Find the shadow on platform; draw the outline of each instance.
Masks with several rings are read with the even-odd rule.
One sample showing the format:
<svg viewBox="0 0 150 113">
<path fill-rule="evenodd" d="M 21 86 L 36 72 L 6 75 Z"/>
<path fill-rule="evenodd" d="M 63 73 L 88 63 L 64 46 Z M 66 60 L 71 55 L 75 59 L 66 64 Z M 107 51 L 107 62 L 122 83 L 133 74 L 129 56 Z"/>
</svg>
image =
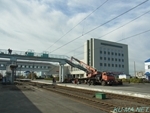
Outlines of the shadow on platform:
<svg viewBox="0 0 150 113">
<path fill-rule="evenodd" d="M 42 113 L 27 97 L 23 94 L 21 90 L 14 85 L 2 85 L 0 82 L 0 113 Z"/>
</svg>

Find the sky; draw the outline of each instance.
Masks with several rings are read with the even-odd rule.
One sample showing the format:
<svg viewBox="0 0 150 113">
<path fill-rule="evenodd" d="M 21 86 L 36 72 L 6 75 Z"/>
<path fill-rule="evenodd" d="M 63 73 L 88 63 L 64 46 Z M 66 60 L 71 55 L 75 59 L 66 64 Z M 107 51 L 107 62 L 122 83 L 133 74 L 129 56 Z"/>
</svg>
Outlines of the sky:
<svg viewBox="0 0 150 113">
<path fill-rule="evenodd" d="M 38 53 L 41 53 L 45 51 L 49 52 L 52 54 L 66 55 L 69 57 L 73 56 L 79 59 L 83 59 L 84 53 L 84 43 L 91 38 L 95 38 L 105 40 L 122 43 L 128 45 L 129 57 L 129 69 L 131 74 L 134 73 L 134 63 L 135 61 L 136 71 L 144 71 L 144 61 L 150 58 L 149 44 L 150 40 L 150 6 L 150 0 L 0 0 L 0 49 L 6 49 L 10 48 L 14 51 L 26 51 L 31 50 Z M 142 5 L 137 6 L 138 4 Z M 140 3 L 144 2 L 143 4 Z M 131 8 L 136 7 L 133 9 Z"/>
</svg>

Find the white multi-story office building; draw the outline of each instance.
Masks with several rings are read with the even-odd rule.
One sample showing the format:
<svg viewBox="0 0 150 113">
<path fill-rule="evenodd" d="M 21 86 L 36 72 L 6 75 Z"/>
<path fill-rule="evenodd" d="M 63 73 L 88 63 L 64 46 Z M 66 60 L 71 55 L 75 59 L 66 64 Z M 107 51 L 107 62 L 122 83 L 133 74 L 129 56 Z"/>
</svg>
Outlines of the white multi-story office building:
<svg viewBox="0 0 150 113">
<path fill-rule="evenodd" d="M 98 70 L 103 71 L 107 71 L 117 73 L 122 73 L 129 74 L 128 63 L 128 46 L 124 44 L 108 41 L 96 39 L 91 39 L 86 41 L 84 47 L 84 60 L 80 60 L 91 66 L 97 69 Z M 70 75 L 75 78 L 81 78 L 86 77 L 86 73 L 83 71 L 77 68 L 71 66 L 67 64 L 66 66 L 65 64 L 65 69 L 64 76 L 66 76 Z"/>
<path fill-rule="evenodd" d="M 109 71 L 119 73 L 124 73 L 129 74 L 128 61 L 128 46 L 124 44 L 108 41 L 97 39 L 92 38 L 92 39 L 86 41 L 85 45 L 84 46 L 84 59 L 88 65 L 89 65 L 96 68 L 97 70 L 104 71 Z"/>
</svg>

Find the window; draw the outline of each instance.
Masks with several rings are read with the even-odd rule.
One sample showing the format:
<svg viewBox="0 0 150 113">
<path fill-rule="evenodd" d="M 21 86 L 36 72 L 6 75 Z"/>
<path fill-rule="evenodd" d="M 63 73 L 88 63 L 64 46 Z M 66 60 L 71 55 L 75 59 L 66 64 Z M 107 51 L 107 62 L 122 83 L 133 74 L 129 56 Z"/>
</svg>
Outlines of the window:
<svg viewBox="0 0 150 113">
<path fill-rule="evenodd" d="M 124 59 L 122 59 L 122 62 L 124 62 Z"/>
<path fill-rule="evenodd" d="M 100 60 L 102 60 L 102 57 L 100 57 Z"/>
<path fill-rule="evenodd" d="M 102 51 L 99 52 L 102 54 Z"/>
<path fill-rule="evenodd" d="M 114 54 L 117 56 L 117 53 Z"/>
<path fill-rule="evenodd" d="M 120 53 L 118 53 L 118 56 L 120 56 Z"/>
<path fill-rule="evenodd" d="M 120 67 L 121 67 L 120 63 L 119 66 Z"/>
<path fill-rule="evenodd" d="M 114 61 L 114 58 L 112 58 L 112 61 Z"/>
<path fill-rule="evenodd" d="M 122 60 L 118 59 L 120 63 L 120 61 Z"/>
<path fill-rule="evenodd" d="M 108 67 L 110 67 L 110 64 L 108 64 Z"/>
<path fill-rule="evenodd" d="M 104 51 L 104 54 L 106 54 L 106 51 Z"/>
<path fill-rule="evenodd" d="M 112 67 L 114 67 L 114 64 L 112 64 Z"/>
<path fill-rule="evenodd" d="M 103 66 L 102 62 L 101 64 L 100 62 L 100 66 Z"/>
<path fill-rule="evenodd" d="M 108 61 L 110 61 L 110 58 L 108 58 Z"/>
<path fill-rule="evenodd" d="M 108 52 L 108 55 L 110 55 L 110 52 Z"/>
<path fill-rule="evenodd" d="M 124 65 L 122 65 L 122 68 L 124 68 Z"/>
<path fill-rule="evenodd" d="M 115 67 L 117 67 L 117 64 L 115 64 Z"/>
<path fill-rule="evenodd" d="M 117 61 L 117 58 L 115 58 L 115 61 Z"/>
<path fill-rule="evenodd" d="M 104 66 L 107 66 L 106 62 L 105 64 L 104 62 Z"/>
<path fill-rule="evenodd" d="M 148 65 L 148 69 L 150 69 L 150 65 Z"/>
<path fill-rule="evenodd" d="M 121 55 L 124 56 L 124 54 Z"/>
<path fill-rule="evenodd" d="M 106 60 L 106 57 L 104 57 L 104 60 Z"/>
<path fill-rule="evenodd" d="M 111 51 L 111 55 L 114 55 L 113 51 L 112 53 Z"/>
</svg>

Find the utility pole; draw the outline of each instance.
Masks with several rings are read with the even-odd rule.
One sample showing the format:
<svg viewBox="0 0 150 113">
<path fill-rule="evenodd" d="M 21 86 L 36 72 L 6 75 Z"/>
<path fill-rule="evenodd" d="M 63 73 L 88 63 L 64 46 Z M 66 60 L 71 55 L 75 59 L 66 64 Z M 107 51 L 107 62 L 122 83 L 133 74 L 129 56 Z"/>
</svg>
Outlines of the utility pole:
<svg viewBox="0 0 150 113">
<path fill-rule="evenodd" d="M 134 74 L 136 78 L 136 71 L 135 60 L 134 62 Z"/>
</svg>

